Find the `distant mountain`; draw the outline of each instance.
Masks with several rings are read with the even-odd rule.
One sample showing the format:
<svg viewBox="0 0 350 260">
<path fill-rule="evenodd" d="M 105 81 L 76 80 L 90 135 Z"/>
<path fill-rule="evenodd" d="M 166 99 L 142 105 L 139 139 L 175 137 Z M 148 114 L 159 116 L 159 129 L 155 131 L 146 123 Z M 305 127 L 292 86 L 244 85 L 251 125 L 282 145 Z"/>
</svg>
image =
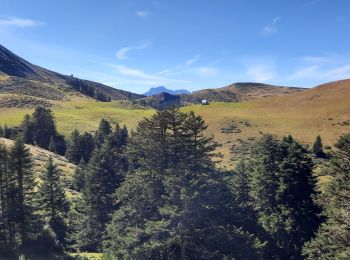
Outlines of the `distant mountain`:
<svg viewBox="0 0 350 260">
<path fill-rule="evenodd" d="M 68 81 L 72 79 L 72 77 L 48 70 L 33 64 L 18 56 L 0 44 L 0 93 L 11 93 L 27 95 L 33 97 L 57 100 L 67 97 L 69 93 L 76 92 L 72 85 L 68 84 Z M 132 99 L 142 98 L 144 96 L 117 89 L 96 82 L 74 78 L 75 81 L 89 89 L 93 89 L 110 97 L 115 100 Z"/>
<path fill-rule="evenodd" d="M 167 89 L 167 88 L 163 86 L 158 86 L 160 87 L 155 87 L 150 89 L 150 90 L 143 94 L 143 95 L 147 96 L 151 96 L 156 95 L 162 93 L 167 93 L 172 95 L 189 94 L 190 94 L 190 92 L 184 89 L 177 90 L 173 90 Z"/>
<path fill-rule="evenodd" d="M 170 106 L 180 106 L 180 96 L 178 95 L 173 95 L 165 92 L 161 92 L 161 93 L 143 98 L 137 101 L 141 104 L 141 105 L 151 107 L 160 110 L 164 109 Z"/>
<path fill-rule="evenodd" d="M 269 97 L 278 96 L 304 91 L 305 89 L 301 88 L 289 87 L 277 86 L 269 85 L 261 83 L 252 83 L 249 82 L 245 83 L 236 83 L 229 85 L 225 87 L 213 89 L 206 89 L 195 91 L 190 94 L 181 95 L 181 103 L 199 103 L 204 99 L 210 102 L 238 102 Z"/>
</svg>

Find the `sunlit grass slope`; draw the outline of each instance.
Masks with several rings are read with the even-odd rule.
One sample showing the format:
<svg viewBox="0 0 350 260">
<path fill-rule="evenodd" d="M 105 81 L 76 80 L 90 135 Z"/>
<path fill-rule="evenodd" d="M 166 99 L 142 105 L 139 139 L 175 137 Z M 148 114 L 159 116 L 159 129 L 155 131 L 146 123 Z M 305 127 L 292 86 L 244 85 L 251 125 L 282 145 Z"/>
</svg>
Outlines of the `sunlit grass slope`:
<svg viewBox="0 0 350 260">
<path fill-rule="evenodd" d="M 153 114 L 155 110 L 149 109 L 145 109 L 139 106 L 134 105 L 127 101 L 97 102 L 91 99 L 83 98 L 77 98 L 71 101 L 59 102 L 55 102 L 52 108 L 57 122 L 58 131 L 68 136 L 74 129 L 78 129 L 82 131 L 94 131 L 98 127 L 99 121 L 103 118 L 107 119 L 113 124 L 117 123 L 122 124 L 126 124 L 129 129 L 135 128 L 140 120 Z M 22 120 L 25 114 L 32 113 L 34 109 L 22 108 L 0 108 L 0 124 L 4 126 L 5 122 L 8 126 L 18 126 Z"/>
<path fill-rule="evenodd" d="M 314 141 L 317 135 L 321 135 L 324 145 L 333 145 L 339 136 L 350 131 L 350 80 L 344 80 L 323 85 L 313 89 L 290 95 L 261 99 L 253 101 L 241 103 L 212 103 L 206 106 L 199 105 L 184 107 L 185 112 L 192 110 L 203 117 L 209 126 L 208 133 L 214 135 L 215 139 L 224 145 L 219 150 L 225 155 L 224 164 L 229 165 L 229 160 L 230 156 L 229 152 L 232 145 L 238 145 L 240 141 L 259 137 L 263 133 L 271 133 L 281 137 L 285 135 L 291 134 L 297 139 L 305 144 L 311 145 Z M 231 133 L 227 133 L 221 129 L 234 124 L 237 128 Z"/>
</svg>

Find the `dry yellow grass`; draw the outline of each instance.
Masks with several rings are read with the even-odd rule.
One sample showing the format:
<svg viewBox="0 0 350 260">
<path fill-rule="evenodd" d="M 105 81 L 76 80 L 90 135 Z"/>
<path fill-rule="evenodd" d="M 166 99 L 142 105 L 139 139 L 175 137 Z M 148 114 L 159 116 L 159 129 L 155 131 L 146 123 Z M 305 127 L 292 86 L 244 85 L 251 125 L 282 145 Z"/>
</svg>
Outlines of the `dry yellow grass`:
<svg viewBox="0 0 350 260">
<path fill-rule="evenodd" d="M 31 154 L 32 154 L 34 162 L 34 168 L 36 172 L 40 172 L 43 170 L 44 166 L 50 157 L 53 157 L 53 161 L 61 172 L 63 178 L 70 178 L 73 174 L 75 170 L 76 166 L 73 164 L 67 161 L 66 157 L 61 156 L 46 150 L 35 146 L 30 145 L 26 145 L 29 149 Z M 9 139 L 1 138 L 0 137 L 0 142 L 4 144 L 9 147 L 11 147 L 12 146 L 14 141 Z"/>
<path fill-rule="evenodd" d="M 215 139 L 224 145 L 218 150 L 224 154 L 223 165 L 232 166 L 232 162 L 230 162 L 230 149 L 233 144 L 237 144 L 237 139 L 247 140 L 252 137 L 258 137 L 263 133 L 271 133 L 281 137 L 290 134 L 300 141 L 305 144 L 311 145 L 314 141 L 317 135 L 321 135 L 324 145 L 333 145 L 339 136 L 350 131 L 350 80 L 345 80 L 320 86 L 316 88 L 290 95 L 275 97 L 240 103 L 213 103 L 207 106 L 198 105 L 185 107 L 184 110 L 188 111 L 192 110 L 203 117 L 209 126 L 208 131 L 208 135 L 214 135 Z M 220 129 L 228 125 L 231 121 L 235 121 L 241 131 L 240 133 L 221 133 Z M 244 122 L 248 122 L 251 126 L 246 126 Z"/>
</svg>

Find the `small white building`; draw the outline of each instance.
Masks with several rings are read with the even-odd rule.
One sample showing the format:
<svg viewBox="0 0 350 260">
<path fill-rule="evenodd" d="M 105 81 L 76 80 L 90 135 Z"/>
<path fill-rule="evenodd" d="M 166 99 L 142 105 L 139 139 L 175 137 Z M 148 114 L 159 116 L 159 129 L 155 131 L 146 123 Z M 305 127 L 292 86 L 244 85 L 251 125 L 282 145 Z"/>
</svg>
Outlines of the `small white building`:
<svg viewBox="0 0 350 260">
<path fill-rule="evenodd" d="M 201 105 L 208 105 L 209 104 L 207 100 L 203 99 L 201 103 L 203 104 Z"/>
</svg>

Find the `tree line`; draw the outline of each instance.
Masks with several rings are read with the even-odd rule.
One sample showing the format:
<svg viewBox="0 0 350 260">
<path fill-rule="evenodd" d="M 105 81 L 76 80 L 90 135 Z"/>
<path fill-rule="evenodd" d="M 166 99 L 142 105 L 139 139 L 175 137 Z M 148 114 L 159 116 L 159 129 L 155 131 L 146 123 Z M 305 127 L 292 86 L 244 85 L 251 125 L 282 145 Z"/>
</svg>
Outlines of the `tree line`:
<svg viewBox="0 0 350 260">
<path fill-rule="evenodd" d="M 89 83 L 88 81 L 79 79 L 80 78 L 76 78 L 72 75 L 66 78 L 66 83 L 71 86 L 73 87 L 73 89 L 83 94 L 93 98 L 97 100 L 98 101 L 107 102 L 111 102 L 111 97 L 100 91 L 94 86 Z"/>
<path fill-rule="evenodd" d="M 0 145 L 0 186 L 1 204 L 0 245 L 5 253 L 10 248 L 15 252 L 31 245 L 31 249 L 61 252 L 103 252 L 106 259 L 346 259 L 350 257 L 350 227 L 348 219 L 350 212 L 350 134 L 339 137 L 335 150 L 324 171 L 333 178 L 323 193 L 319 191 L 313 172 L 314 167 L 310 152 L 291 136 L 279 139 L 271 135 L 263 135 L 251 148 L 250 156 L 241 160 L 233 171 L 218 169 L 215 163 L 217 143 L 203 134 L 207 127 L 203 119 L 192 112 L 184 113 L 176 108 L 169 108 L 141 121 L 136 130 L 129 133 L 125 127 L 117 125 L 113 128 L 108 121 L 102 120 L 95 134 L 73 132 L 68 141 L 66 155 L 68 159 L 78 165 L 71 183 L 65 184 L 60 180 L 61 173 L 50 158 L 41 174 L 33 172 L 31 157 L 22 140 L 18 139 L 10 149 Z M 312 153 L 322 150 L 321 139 L 317 137 Z M 80 195 L 67 200 L 67 191 L 76 191 Z"/>
</svg>

